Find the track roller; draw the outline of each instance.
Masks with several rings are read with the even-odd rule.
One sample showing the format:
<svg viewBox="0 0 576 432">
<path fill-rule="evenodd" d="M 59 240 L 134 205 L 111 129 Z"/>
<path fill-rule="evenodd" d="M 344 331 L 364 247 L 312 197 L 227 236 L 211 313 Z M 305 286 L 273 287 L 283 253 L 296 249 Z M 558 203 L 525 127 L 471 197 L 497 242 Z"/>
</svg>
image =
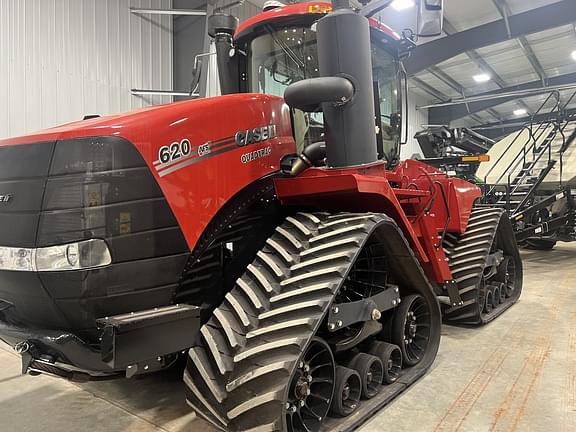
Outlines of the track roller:
<svg viewBox="0 0 576 432">
<path fill-rule="evenodd" d="M 443 306 L 444 320 L 449 323 L 474 325 L 487 323 L 494 319 L 515 303 L 521 295 L 523 276 L 522 264 L 511 223 L 503 209 L 480 207 L 473 209 L 465 232 L 461 235 L 447 234 L 444 246 L 455 281 L 464 304 L 455 307 Z M 495 296 L 494 287 L 500 287 L 500 291 L 505 290 L 505 301 L 500 303 L 501 292 Z"/>
<path fill-rule="evenodd" d="M 337 365 L 336 370 L 336 384 L 330 412 L 335 416 L 342 417 L 346 417 L 353 413 L 358 408 L 360 399 L 362 392 L 362 379 L 356 370 Z"/>
<path fill-rule="evenodd" d="M 504 303 L 506 300 L 506 286 L 504 283 L 500 285 L 500 298 L 499 300 L 500 304 Z"/>
<path fill-rule="evenodd" d="M 384 365 L 380 358 L 366 353 L 359 353 L 349 362 L 348 367 L 357 371 L 360 375 L 362 387 L 362 397 L 365 399 L 370 399 L 377 395 L 383 382 L 384 372 Z"/>
<path fill-rule="evenodd" d="M 277 228 L 201 330 L 198 344 L 191 348 L 184 376 L 187 401 L 197 414 L 222 430 L 261 432 L 283 431 L 294 432 L 321 432 L 335 429 L 354 430 L 370 416 L 424 374 L 435 358 L 439 345 L 441 321 L 437 299 L 419 264 L 395 222 L 385 215 L 360 213 L 352 214 L 299 213 L 289 217 Z M 380 359 L 364 354 L 354 365 L 365 377 L 364 396 L 373 398 L 362 401 L 362 379 L 357 371 L 335 365 L 334 356 L 346 357 L 348 352 L 336 349 L 355 339 L 362 346 L 369 347 L 382 327 L 379 317 L 343 326 L 331 304 L 360 302 L 395 286 L 402 302 L 413 297 L 423 301 L 431 316 L 430 338 L 418 366 L 402 370 L 403 385 L 381 386 L 377 395 L 374 383 L 381 383 L 386 372 Z M 329 406 L 339 416 L 344 416 L 357 409 L 354 415 L 337 420 L 327 417 Z M 360 338 L 368 325 L 376 333 Z M 382 321 L 396 312 L 393 307 L 382 315 Z M 420 309 L 412 308 L 416 315 L 420 318 Z M 417 307 L 418 301 L 407 301 Z"/>
<path fill-rule="evenodd" d="M 421 295 L 411 295 L 404 298 L 394 314 L 392 326 L 392 341 L 401 349 L 404 366 L 413 366 L 419 363 L 423 357 L 429 343 L 430 335 L 431 314 L 427 303 Z"/>
<path fill-rule="evenodd" d="M 485 300 L 484 311 L 488 314 L 492 312 L 494 303 L 494 294 L 492 289 L 487 289 L 486 292 L 485 296 Z"/>
<path fill-rule="evenodd" d="M 492 293 L 493 291 L 493 307 L 495 308 L 499 306 L 500 304 L 500 297 L 501 299 L 500 292 L 500 287 L 497 285 L 496 284 L 493 288 Z"/>
<path fill-rule="evenodd" d="M 384 366 L 383 382 L 387 384 L 391 384 L 399 378 L 402 366 L 402 350 L 396 345 L 380 341 L 376 341 L 372 343 L 369 353 L 381 359 Z"/>
</svg>

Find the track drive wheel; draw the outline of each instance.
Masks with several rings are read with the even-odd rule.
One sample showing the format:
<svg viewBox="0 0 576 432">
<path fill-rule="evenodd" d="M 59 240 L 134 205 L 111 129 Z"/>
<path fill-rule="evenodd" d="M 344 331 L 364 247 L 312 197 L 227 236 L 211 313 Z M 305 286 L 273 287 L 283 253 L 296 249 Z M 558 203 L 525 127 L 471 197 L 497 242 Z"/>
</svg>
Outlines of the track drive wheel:
<svg viewBox="0 0 576 432">
<path fill-rule="evenodd" d="M 346 417 L 353 413 L 358 408 L 360 399 L 362 392 L 362 380 L 359 374 L 356 370 L 337 365 L 336 370 L 336 383 L 334 395 L 331 408 L 331 414 L 340 417 Z"/>
<path fill-rule="evenodd" d="M 370 348 L 369 353 L 381 359 L 381 360 L 384 365 L 384 373 L 383 382 L 386 384 L 390 384 L 396 381 L 400 376 L 402 365 L 402 350 L 396 345 L 380 341 L 374 341 Z"/>
<path fill-rule="evenodd" d="M 420 362 L 427 348 L 430 337 L 431 314 L 427 304 L 423 297 L 419 295 L 411 295 L 404 298 L 394 314 L 392 325 L 392 341 L 401 349 L 404 366 L 414 366 Z"/>
<path fill-rule="evenodd" d="M 365 399 L 370 399 L 378 394 L 383 381 L 384 371 L 384 366 L 380 358 L 366 353 L 359 353 L 349 362 L 348 367 L 357 371 L 360 375 L 362 387 L 362 397 Z"/>
</svg>

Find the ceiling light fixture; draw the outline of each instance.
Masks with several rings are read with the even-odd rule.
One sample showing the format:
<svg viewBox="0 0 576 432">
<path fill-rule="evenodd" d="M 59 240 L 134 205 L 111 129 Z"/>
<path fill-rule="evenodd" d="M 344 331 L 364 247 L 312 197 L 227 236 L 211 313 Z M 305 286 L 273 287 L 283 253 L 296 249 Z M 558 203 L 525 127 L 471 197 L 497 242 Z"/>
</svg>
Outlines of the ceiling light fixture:
<svg viewBox="0 0 576 432">
<path fill-rule="evenodd" d="M 394 0 L 392 4 L 391 3 L 392 8 L 396 10 L 397 11 L 401 11 L 415 6 L 415 4 L 414 0 Z"/>
<path fill-rule="evenodd" d="M 491 77 L 487 74 L 485 73 L 481 73 L 483 74 L 474 75 L 473 78 L 477 83 L 483 83 L 489 81 Z"/>
<path fill-rule="evenodd" d="M 574 60 L 576 61 L 576 50 L 574 51 L 573 51 L 571 55 Z"/>
<path fill-rule="evenodd" d="M 513 114 L 516 116 L 522 116 L 526 114 L 527 114 L 527 110 L 525 109 L 520 108 L 513 111 Z"/>
</svg>

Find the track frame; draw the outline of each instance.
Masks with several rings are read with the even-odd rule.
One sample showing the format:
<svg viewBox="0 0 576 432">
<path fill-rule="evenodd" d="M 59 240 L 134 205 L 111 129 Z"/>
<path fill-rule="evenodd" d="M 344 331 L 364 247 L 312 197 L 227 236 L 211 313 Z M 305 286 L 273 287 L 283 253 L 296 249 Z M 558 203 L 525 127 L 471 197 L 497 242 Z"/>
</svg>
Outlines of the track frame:
<svg viewBox="0 0 576 432">
<path fill-rule="evenodd" d="M 286 409 L 283 405 L 288 390 L 283 382 L 289 379 L 301 355 L 326 321 L 328 311 L 361 249 L 371 237 L 385 245 L 401 294 L 418 293 L 424 297 L 433 315 L 429 349 L 417 365 L 406 369 L 395 383 L 385 387 L 379 395 L 363 404 L 359 411 L 344 420 L 324 422 L 322 430 L 352 431 L 425 373 L 436 357 L 440 336 L 440 310 L 433 290 L 406 240 L 395 222 L 385 215 L 370 213 L 341 213 L 337 214 L 315 213 L 297 213 L 280 225 L 237 284 L 201 331 L 201 341 L 191 349 L 184 380 L 187 387 L 187 400 L 200 415 L 223 430 L 286 430 Z"/>
</svg>

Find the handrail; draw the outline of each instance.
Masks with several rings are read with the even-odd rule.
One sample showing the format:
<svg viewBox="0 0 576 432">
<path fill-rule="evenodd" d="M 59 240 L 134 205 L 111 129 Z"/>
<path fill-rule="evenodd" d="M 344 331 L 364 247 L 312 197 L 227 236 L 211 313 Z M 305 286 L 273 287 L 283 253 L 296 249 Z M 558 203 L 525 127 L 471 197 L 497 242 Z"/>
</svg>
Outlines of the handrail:
<svg viewBox="0 0 576 432">
<path fill-rule="evenodd" d="M 511 192 L 510 190 L 512 175 L 518 168 L 519 163 L 523 161 L 523 166 L 526 166 L 526 157 L 529 151 L 533 151 L 532 165 L 538 162 L 546 151 L 544 150 L 548 150 L 548 158 L 549 164 L 552 159 L 551 144 L 559 130 L 559 122 L 552 115 L 560 109 L 560 93 L 557 91 L 552 91 L 536 111 L 532 115 L 529 122 L 524 124 L 514 139 L 492 166 L 485 175 L 484 182 L 486 185 L 488 177 L 504 157 L 514 145 L 526 128 L 529 132 L 528 139 L 522 148 L 512 160 L 508 169 L 504 171 L 494 183 L 487 193 L 489 196 L 494 191 L 503 178 L 507 175 L 507 184 L 506 193 L 508 202 L 509 195 L 517 191 L 520 184 L 529 174 L 529 170 L 525 170 L 521 178 L 518 179 Z M 534 120 L 548 103 L 552 97 L 556 100 L 545 121 L 539 123 L 535 131 L 534 128 Z M 546 145 L 545 149 L 539 149 L 536 159 L 534 155 L 537 151 L 536 146 L 543 134 L 549 129 L 551 124 L 553 128 L 545 139 Z"/>
<path fill-rule="evenodd" d="M 537 131 L 533 132 L 529 127 L 529 137 L 527 142 L 522 148 L 521 152 L 518 153 L 510 163 L 509 169 L 501 174 L 500 177 L 493 183 L 498 184 L 507 174 L 508 176 L 507 183 L 510 184 L 511 175 L 517 169 L 520 162 L 526 163 L 526 157 L 530 151 L 534 151 L 536 147 L 537 141 L 541 138 L 543 133 L 548 129 L 549 123 L 547 123 L 546 127 L 542 128 L 538 127 Z"/>
<path fill-rule="evenodd" d="M 513 147 L 519 137 L 521 136 L 525 129 L 528 129 L 530 136 L 528 142 L 530 139 L 534 139 L 532 130 L 534 117 L 539 114 L 548 102 L 552 96 L 556 96 L 556 102 L 555 107 L 557 107 L 559 103 L 560 95 L 559 91 L 551 91 L 548 96 L 535 113 L 531 116 L 530 120 L 526 122 L 518 132 L 518 133 L 508 147 L 492 165 L 484 177 L 484 182 L 486 184 L 487 178 L 498 165 L 504 157 Z M 536 133 L 540 129 L 545 122 L 539 124 Z M 502 179 L 503 175 L 502 175 L 496 183 Z M 523 150 L 528 143 L 527 141 L 523 148 Z"/>
<path fill-rule="evenodd" d="M 522 180 L 524 180 L 528 173 L 529 172 L 525 172 L 523 177 L 517 182 L 514 188 L 515 189 L 512 189 L 510 193 L 512 194 L 517 191 L 518 188 Z M 534 160 L 533 161 L 535 165 L 545 153 L 545 148 L 543 152 L 542 150 Z M 524 205 L 528 197 L 527 196 L 518 204 L 518 208 Z M 550 156 L 549 155 L 548 166 L 550 166 L 551 160 Z M 551 147 L 551 140 L 548 146 L 549 150 Z M 510 179 L 508 183 L 510 184 Z"/>
<path fill-rule="evenodd" d="M 570 103 L 576 96 L 576 91 L 572 93 L 572 94 L 569 98 L 566 103 L 565 102 L 561 109 L 562 112 L 565 112 L 567 108 Z"/>
<path fill-rule="evenodd" d="M 522 162 L 526 165 L 526 156 L 527 152 L 531 151 L 536 154 L 536 146 L 538 142 L 542 136 L 548 128 L 549 124 L 547 126 L 539 131 L 540 132 L 537 138 L 533 136 L 533 140 L 531 144 L 528 148 L 524 147 L 522 154 L 523 155 Z M 519 153 L 516 157 L 511 164 L 511 169 L 508 170 L 507 184 L 510 185 L 511 177 L 512 175 L 518 167 L 518 164 L 522 161 L 518 157 L 522 153 Z M 519 180 L 524 180 L 528 175 L 528 171 L 525 171 L 523 175 Z M 507 173 L 503 173 L 497 181 L 497 184 Z M 540 152 L 538 156 L 538 160 L 539 160 L 544 152 Z M 555 130 L 549 131 L 549 136 L 553 134 Z M 515 187 L 514 191 L 517 189 Z M 518 159 L 518 161 L 515 160 Z"/>
</svg>

